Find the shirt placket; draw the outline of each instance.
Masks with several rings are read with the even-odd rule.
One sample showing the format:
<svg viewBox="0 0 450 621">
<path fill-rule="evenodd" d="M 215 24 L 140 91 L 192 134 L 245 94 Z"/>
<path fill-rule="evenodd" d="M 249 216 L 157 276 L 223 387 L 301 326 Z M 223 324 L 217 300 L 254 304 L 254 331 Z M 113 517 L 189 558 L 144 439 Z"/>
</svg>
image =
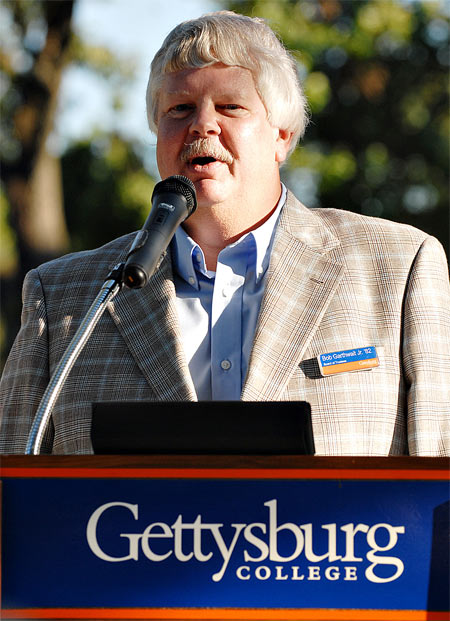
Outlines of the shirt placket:
<svg viewBox="0 0 450 621">
<path fill-rule="evenodd" d="M 241 370 L 242 342 L 242 313 L 243 289 L 245 274 L 238 271 L 245 271 L 245 267 L 233 263 L 229 265 L 218 263 L 216 272 L 212 305 L 211 340 L 211 387 L 213 400 L 239 400 L 242 385 Z"/>
</svg>

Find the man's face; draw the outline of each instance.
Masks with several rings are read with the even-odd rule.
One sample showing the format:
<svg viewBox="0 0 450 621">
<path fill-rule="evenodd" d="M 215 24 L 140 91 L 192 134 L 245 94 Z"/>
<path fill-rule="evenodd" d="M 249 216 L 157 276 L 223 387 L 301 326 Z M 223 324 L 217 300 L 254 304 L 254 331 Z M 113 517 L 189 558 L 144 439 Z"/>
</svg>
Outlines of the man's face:
<svg viewBox="0 0 450 621">
<path fill-rule="evenodd" d="M 181 174 L 191 179 L 195 184 L 199 208 L 221 204 L 232 205 L 258 198 L 268 190 L 269 194 L 279 190 L 279 163 L 285 159 L 289 145 L 289 135 L 269 125 L 265 108 L 258 94 L 250 71 L 241 67 L 217 64 L 197 69 L 189 69 L 169 74 L 164 78 L 158 109 L 157 163 L 162 179 L 170 175 Z"/>
</svg>

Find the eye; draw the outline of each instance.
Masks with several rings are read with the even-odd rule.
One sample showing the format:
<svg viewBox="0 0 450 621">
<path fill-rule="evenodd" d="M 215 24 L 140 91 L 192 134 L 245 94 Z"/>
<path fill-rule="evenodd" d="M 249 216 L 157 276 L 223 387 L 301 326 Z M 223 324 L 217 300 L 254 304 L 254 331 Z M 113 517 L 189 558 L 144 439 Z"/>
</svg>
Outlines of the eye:
<svg viewBox="0 0 450 621">
<path fill-rule="evenodd" d="M 190 104 L 178 104 L 174 106 L 172 106 L 169 110 L 169 115 L 176 118 L 181 118 L 185 116 L 192 110 L 194 106 Z"/>
<path fill-rule="evenodd" d="M 230 104 L 223 104 L 218 106 L 218 109 L 222 111 L 223 113 L 227 115 L 234 116 L 243 114 L 245 110 L 241 105 L 232 103 L 228 103 Z"/>
</svg>

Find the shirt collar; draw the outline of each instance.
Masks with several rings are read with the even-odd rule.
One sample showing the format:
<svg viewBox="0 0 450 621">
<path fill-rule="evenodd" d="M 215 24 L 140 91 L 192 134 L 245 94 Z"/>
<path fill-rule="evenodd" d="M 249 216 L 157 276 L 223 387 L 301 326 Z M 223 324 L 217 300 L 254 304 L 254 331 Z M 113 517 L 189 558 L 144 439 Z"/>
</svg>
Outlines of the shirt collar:
<svg viewBox="0 0 450 621">
<path fill-rule="evenodd" d="M 199 287 L 197 271 L 207 276 L 211 275 L 207 270 L 203 252 L 199 245 L 179 226 L 171 243 L 174 272 L 198 291 Z M 276 226 L 281 210 L 286 200 L 286 187 L 281 183 L 282 193 L 276 208 L 269 218 L 260 226 L 241 237 L 227 248 L 231 250 L 243 242 L 246 238 L 250 237 L 256 250 L 255 256 L 255 276 L 258 281 L 267 269 Z"/>
<path fill-rule="evenodd" d="M 171 243 L 171 247 L 173 260 L 173 267 L 176 274 L 196 289 L 199 289 L 199 286 L 196 268 L 206 274 L 206 266 L 204 256 L 200 247 L 184 230 L 181 226 L 179 226 Z"/>
<path fill-rule="evenodd" d="M 286 200 L 286 188 L 282 183 L 282 192 L 276 208 L 269 218 L 260 226 L 242 237 L 241 240 L 243 239 L 248 235 L 253 236 L 256 246 L 256 263 L 255 267 L 256 279 L 257 280 L 262 276 L 268 267 L 275 230 L 282 208 Z"/>
</svg>

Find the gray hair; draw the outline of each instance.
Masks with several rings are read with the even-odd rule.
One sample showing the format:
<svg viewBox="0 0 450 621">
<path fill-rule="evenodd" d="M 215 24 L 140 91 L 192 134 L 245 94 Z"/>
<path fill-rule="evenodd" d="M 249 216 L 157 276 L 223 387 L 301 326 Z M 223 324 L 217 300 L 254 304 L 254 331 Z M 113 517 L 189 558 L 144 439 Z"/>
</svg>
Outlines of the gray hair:
<svg viewBox="0 0 450 621">
<path fill-rule="evenodd" d="M 199 18 L 183 22 L 174 28 L 166 38 L 153 60 L 147 90 L 147 112 L 150 129 L 156 133 L 159 95 L 163 79 L 166 74 L 190 68 L 198 68 L 218 63 L 246 68 L 251 71 L 257 91 L 266 109 L 269 123 L 274 126 L 293 133 L 291 151 L 295 148 L 297 141 L 303 134 L 308 121 L 307 103 L 297 75 L 297 69 L 295 61 L 272 30 L 263 19 L 240 15 L 230 11 L 220 11 L 206 14 Z"/>
</svg>

